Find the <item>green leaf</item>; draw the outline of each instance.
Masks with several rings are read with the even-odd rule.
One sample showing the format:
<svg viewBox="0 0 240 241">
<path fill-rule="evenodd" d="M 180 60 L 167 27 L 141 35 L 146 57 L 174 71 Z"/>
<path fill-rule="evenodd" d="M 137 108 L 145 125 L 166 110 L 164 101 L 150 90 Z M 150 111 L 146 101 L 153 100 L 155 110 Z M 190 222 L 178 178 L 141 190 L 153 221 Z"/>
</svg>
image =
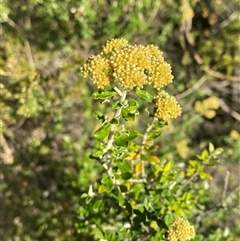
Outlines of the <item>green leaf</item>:
<svg viewBox="0 0 240 241">
<path fill-rule="evenodd" d="M 148 91 L 144 90 L 136 90 L 136 94 L 140 97 L 148 101 L 148 102 L 152 102 L 153 98 L 153 97 Z"/>
<path fill-rule="evenodd" d="M 94 113 L 94 117 L 98 120 L 100 120 L 103 124 L 106 120 L 106 119 L 104 115 L 99 111 L 97 111 Z"/>
<path fill-rule="evenodd" d="M 223 148 L 216 148 L 214 152 L 215 155 L 219 155 L 223 152 Z M 239 147 L 240 145 L 240 141 L 238 145 Z M 239 149 L 240 151 L 240 148 Z"/>
<path fill-rule="evenodd" d="M 120 101 L 114 101 L 112 105 L 113 109 L 117 109 L 121 107 L 122 105 Z"/>
<path fill-rule="evenodd" d="M 128 108 L 129 107 L 125 108 L 122 108 L 122 115 L 125 120 L 130 121 L 134 121 L 135 119 L 135 113 L 131 113 Z"/>
<path fill-rule="evenodd" d="M 96 230 L 95 235 L 96 238 L 100 240 L 104 240 L 104 234 L 100 231 Z"/>
<path fill-rule="evenodd" d="M 132 214 L 132 206 L 131 205 L 127 200 L 126 198 L 125 203 L 126 209 L 129 214 Z"/>
<path fill-rule="evenodd" d="M 122 193 L 123 192 L 127 192 L 128 190 L 128 189 L 125 185 L 121 185 L 119 186 Z"/>
<path fill-rule="evenodd" d="M 196 167 L 198 164 L 199 163 L 195 160 L 189 160 L 189 165 L 193 167 Z"/>
<path fill-rule="evenodd" d="M 121 192 L 118 193 L 118 197 L 119 205 L 122 206 L 123 205 L 125 201 L 124 202 L 124 198 Z"/>
<path fill-rule="evenodd" d="M 101 180 L 101 183 L 104 184 L 108 182 L 109 180 L 109 176 L 106 174 L 104 174 Z"/>
<path fill-rule="evenodd" d="M 92 197 L 88 196 L 85 201 L 87 205 L 88 204 L 89 204 L 93 198 L 94 197 L 90 196 Z"/>
<path fill-rule="evenodd" d="M 131 178 L 132 178 L 132 173 L 128 172 L 125 172 L 121 174 L 121 176 L 123 180 L 127 180 Z"/>
<path fill-rule="evenodd" d="M 105 99 L 115 96 L 117 93 L 114 91 L 105 90 L 102 90 L 98 91 L 92 94 L 92 98 L 95 99 Z"/>
<path fill-rule="evenodd" d="M 128 108 L 130 112 L 134 113 L 138 110 L 139 106 L 138 102 L 134 100 L 128 100 Z"/>
<path fill-rule="evenodd" d="M 215 149 L 214 145 L 211 143 L 209 143 L 209 153 L 212 153 Z"/>
<path fill-rule="evenodd" d="M 204 162 L 206 162 L 208 160 L 209 154 L 207 150 L 205 148 L 200 155 L 197 155 L 197 156 L 199 159 L 200 160 Z"/>
<path fill-rule="evenodd" d="M 192 199 L 192 193 L 190 192 L 185 192 L 183 196 L 183 200 L 186 200 L 187 201 Z"/>
<path fill-rule="evenodd" d="M 137 200 L 139 196 L 143 191 L 144 193 L 144 188 L 145 188 L 143 183 L 136 183 L 135 185 L 131 186 L 131 194 L 132 192 L 134 196 L 134 200 Z"/>
<path fill-rule="evenodd" d="M 111 179 L 108 175 L 104 175 L 101 180 L 101 182 L 105 188 L 107 192 L 111 191 L 111 190 L 113 186 L 112 180 Z"/>
<path fill-rule="evenodd" d="M 92 157 L 93 158 L 97 158 L 103 155 L 104 154 L 103 150 L 98 150 L 94 152 L 90 155 L 90 159 Z"/>
<path fill-rule="evenodd" d="M 187 171 L 186 172 L 186 173 L 188 177 L 191 176 L 195 173 L 196 169 L 192 167 L 188 167 Z"/>
<path fill-rule="evenodd" d="M 98 188 L 98 193 L 102 193 L 106 192 L 106 189 L 104 185 L 100 185 Z"/>
<path fill-rule="evenodd" d="M 170 226 L 171 222 L 172 224 L 173 216 L 171 214 L 167 214 L 164 218 L 164 223 L 168 226 Z"/>
<path fill-rule="evenodd" d="M 131 163 L 125 160 L 122 161 L 117 163 L 116 163 L 119 169 L 123 172 L 132 172 L 132 165 L 130 164 Z"/>
<path fill-rule="evenodd" d="M 119 132 L 115 133 L 114 140 L 115 144 L 118 146 L 120 146 L 127 147 L 130 141 L 131 141 L 138 137 L 138 132 L 134 131 L 128 131 L 126 132 L 122 132 L 124 133 Z"/>
<path fill-rule="evenodd" d="M 143 204 L 146 210 L 149 210 L 149 198 L 146 196 L 144 199 Z"/>
<path fill-rule="evenodd" d="M 83 193 L 81 196 L 81 198 L 85 198 L 89 196 L 87 193 Z"/>
<path fill-rule="evenodd" d="M 129 135 L 128 140 L 131 141 L 135 139 L 139 136 L 139 133 L 136 131 L 129 131 Z"/>
<path fill-rule="evenodd" d="M 158 120 L 154 125 L 155 128 L 159 127 L 160 128 L 167 126 L 168 126 L 168 122 L 166 120 L 158 119 Z"/>
<path fill-rule="evenodd" d="M 199 172 L 199 174 L 200 178 L 204 180 L 207 179 L 212 179 L 212 176 L 204 171 L 203 171 Z"/>
<path fill-rule="evenodd" d="M 171 161 L 173 160 L 169 161 L 164 165 L 163 172 L 166 173 L 170 171 L 171 171 L 171 170 L 173 166 L 173 161 Z"/>
<path fill-rule="evenodd" d="M 102 200 L 96 200 L 94 204 L 93 203 L 93 208 L 94 212 L 98 212 L 100 207 L 101 207 L 102 203 Z"/>
<path fill-rule="evenodd" d="M 102 120 L 104 123 L 105 119 L 105 118 L 103 114 L 99 111 L 95 111 L 94 113 L 94 117 L 99 120 Z"/>
<path fill-rule="evenodd" d="M 119 124 L 119 120 L 115 118 L 113 118 L 110 122 L 111 124 L 118 125 Z"/>
<path fill-rule="evenodd" d="M 120 146 L 127 147 L 129 143 L 130 142 L 126 139 L 128 138 L 128 134 L 126 133 L 121 133 L 117 132 L 114 137 L 114 141 L 117 146 Z"/>
<path fill-rule="evenodd" d="M 99 129 L 94 132 L 94 138 L 97 140 L 102 142 L 105 138 L 107 138 L 110 132 L 110 123 L 106 123 L 102 125 Z"/>
<path fill-rule="evenodd" d="M 162 135 L 162 132 L 160 131 L 154 131 L 150 133 L 149 132 L 147 139 L 147 140 L 151 141 L 149 140 L 153 140 L 157 138 Z"/>
</svg>

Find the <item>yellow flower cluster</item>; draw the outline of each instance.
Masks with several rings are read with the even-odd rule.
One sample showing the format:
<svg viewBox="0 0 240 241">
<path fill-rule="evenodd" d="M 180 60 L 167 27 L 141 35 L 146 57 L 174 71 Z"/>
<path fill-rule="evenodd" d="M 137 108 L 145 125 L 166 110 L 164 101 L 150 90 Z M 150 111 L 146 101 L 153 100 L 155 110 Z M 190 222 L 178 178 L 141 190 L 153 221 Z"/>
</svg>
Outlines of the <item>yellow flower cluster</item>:
<svg viewBox="0 0 240 241">
<path fill-rule="evenodd" d="M 116 39 L 108 40 L 106 45 L 103 48 L 103 53 L 106 57 L 107 54 L 111 54 L 111 53 L 123 48 L 127 46 L 128 46 L 128 41 L 122 38 L 118 39 Z"/>
<path fill-rule="evenodd" d="M 171 66 L 165 62 L 162 54 L 156 46 L 150 45 L 146 46 L 140 45 L 130 45 L 125 39 L 119 38 L 121 39 L 114 39 L 107 42 L 100 55 L 92 56 L 88 59 L 87 63 L 83 65 L 82 69 L 81 69 L 85 77 L 89 76 L 93 82 L 97 85 L 98 88 L 103 88 L 114 83 L 117 83 L 125 89 L 142 88 L 147 84 L 152 84 L 157 90 L 171 82 L 173 78 L 171 74 Z"/>
<path fill-rule="evenodd" d="M 166 120 L 170 118 L 175 118 L 181 115 L 181 108 L 177 101 L 176 101 L 175 97 L 171 96 L 167 93 L 164 91 L 160 91 L 162 92 L 158 92 L 157 96 L 155 98 L 155 104 L 157 109 L 156 112 L 156 116 L 161 119 Z"/>
<path fill-rule="evenodd" d="M 100 55 L 96 55 L 98 56 L 92 56 L 88 59 L 86 63 L 82 68 L 83 74 L 84 72 L 84 77 L 90 76 L 90 77 L 95 85 L 96 84 L 98 87 L 99 88 L 103 88 L 108 85 L 110 85 L 112 79 L 110 74 L 108 71 L 110 70 L 110 66 L 108 61 Z"/>
<path fill-rule="evenodd" d="M 184 241 L 191 240 L 195 235 L 195 231 L 193 226 L 189 224 L 189 222 L 182 217 L 177 217 L 170 226 L 168 232 L 168 240 L 173 241 Z"/>
<path fill-rule="evenodd" d="M 140 89 L 147 85 L 151 85 L 158 90 L 171 82 L 172 82 L 173 77 L 171 73 L 171 66 L 165 62 L 162 52 L 154 45 L 149 45 L 145 46 L 141 45 L 130 45 L 127 40 L 121 38 L 119 39 L 114 39 L 107 41 L 100 54 L 95 56 L 91 56 L 82 67 L 81 70 L 85 77 L 89 77 L 98 88 L 102 89 L 107 86 L 112 85 L 116 85 L 121 87 L 126 90 L 130 90 L 135 88 Z M 173 97 L 162 91 L 155 97 L 157 110 L 156 116 L 165 120 L 171 118 L 175 118 L 181 114 L 181 109 L 174 97 Z"/>
</svg>

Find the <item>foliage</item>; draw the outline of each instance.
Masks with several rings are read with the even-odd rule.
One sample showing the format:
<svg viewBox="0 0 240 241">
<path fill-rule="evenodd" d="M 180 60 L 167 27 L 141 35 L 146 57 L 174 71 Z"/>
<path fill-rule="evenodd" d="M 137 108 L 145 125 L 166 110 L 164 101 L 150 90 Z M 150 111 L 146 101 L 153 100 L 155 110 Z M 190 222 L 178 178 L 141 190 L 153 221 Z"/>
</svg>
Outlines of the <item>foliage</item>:
<svg viewBox="0 0 240 241">
<path fill-rule="evenodd" d="M 95 139 L 100 142 L 98 146 L 90 156 L 100 162 L 105 170 L 97 182 L 89 186 L 88 193 L 84 193 L 82 197 L 87 205 L 81 205 L 78 211 L 80 220 L 77 224 L 79 232 L 87 231 L 97 239 L 108 240 L 187 240 L 194 237 L 194 231 L 193 227 L 185 229 L 185 225 L 179 224 L 179 237 L 171 227 L 167 236 L 167 230 L 174 216 L 185 215 L 191 217 L 199 215 L 205 199 L 209 196 L 209 191 L 200 185 L 213 177 L 205 170 L 207 165 L 215 165 L 219 160 L 218 156 L 223 150 L 214 148 L 213 144 L 209 144 L 209 151 L 205 150 L 197 156 L 197 160 L 189 160 L 187 164 L 167 159 L 160 159 L 154 155 L 157 150 L 154 142 L 161 134 L 160 129 L 168 123 L 157 115 L 157 110 L 147 110 L 146 122 L 146 129 L 142 134 L 138 129 L 127 127 L 127 122 L 144 117 L 144 108 L 139 112 L 138 94 L 135 99 L 127 99 L 131 92 L 135 92 L 134 87 L 129 90 L 128 75 L 119 83 L 114 74 L 109 77 L 108 72 L 114 73 L 117 69 L 104 72 L 102 65 L 92 64 L 93 56 L 82 69 L 85 73 L 89 68 L 94 73 L 100 73 L 93 80 L 97 84 L 103 77 L 100 72 L 105 73 L 108 77 L 113 89 L 94 93 L 94 97 L 101 97 L 102 104 L 113 105 L 115 112 L 112 118 L 107 118 L 106 114 L 98 112 L 96 117 L 103 123 L 94 133 Z M 118 40 L 113 40 L 106 45 L 113 43 L 117 49 L 111 47 L 110 53 L 126 48 L 126 45 L 118 45 Z M 151 94 L 141 89 L 141 97 L 144 99 Z M 132 59 L 127 57 L 132 54 L 128 52 L 125 55 L 127 62 L 130 67 Z M 168 108 L 161 106 L 161 110 L 169 112 L 173 108 L 170 104 Z M 197 185 L 192 180 L 199 178 Z M 112 66 L 119 66 L 112 60 Z M 172 225 L 177 225 L 178 221 L 174 221 Z M 135 62 L 135 66 L 137 69 L 139 63 Z M 98 218 L 93 214 L 101 214 Z M 116 86 L 121 85 L 121 90 Z M 141 58 L 138 62 L 142 64 Z M 92 76 L 90 71 L 86 72 Z M 176 234 L 178 238 L 174 238 Z"/>
<path fill-rule="evenodd" d="M 124 236 L 131 240 L 132 236 L 152 240 L 164 239 L 168 228 L 176 216 L 185 215 L 196 231 L 195 240 L 237 240 L 240 234 L 237 224 L 239 212 L 239 184 L 238 161 L 240 157 L 239 149 L 239 62 L 237 37 L 239 28 L 238 13 L 238 1 L 203 1 L 189 0 L 179 1 L 165 0 L 135 1 L 131 0 L 117 1 L 91 0 L 87 1 L 59 0 L 6 0 L 1 2 L 0 20 L 2 26 L 0 48 L 1 55 L 0 106 L 1 116 L 0 120 L 1 198 L 1 222 L 0 235 L 4 241 L 21 240 L 94 240 L 94 235 L 97 239 L 118 240 Z M 166 92 L 175 96 L 182 108 L 182 115 L 174 120 L 156 122 L 148 137 L 142 155 L 145 165 L 134 160 L 140 158 L 141 143 L 154 113 L 154 97 L 157 91 L 149 86 L 128 92 L 126 105 L 122 105 L 119 93 L 110 86 L 107 90 L 96 91 L 91 82 L 83 78 L 80 67 L 91 54 L 99 52 L 102 45 L 110 38 L 126 38 L 131 44 L 156 45 L 163 51 L 164 59 L 172 66 L 173 83 L 164 87 Z M 112 171 L 120 185 L 110 179 L 104 165 L 104 146 L 112 132 L 112 126 L 118 127 L 124 125 L 125 129 L 119 129 L 114 136 L 114 152 L 108 152 L 114 158 Z M 218 149 L 209 144 L 223 147 L 223 153 L 218 157 Z M 120 108 L 122 112 L 118 119 L 112 117 Z M 136 183 L 129 180 L 145 180 Z M 146 178 L 141 177 L 144 169 Z"/>
</svg>

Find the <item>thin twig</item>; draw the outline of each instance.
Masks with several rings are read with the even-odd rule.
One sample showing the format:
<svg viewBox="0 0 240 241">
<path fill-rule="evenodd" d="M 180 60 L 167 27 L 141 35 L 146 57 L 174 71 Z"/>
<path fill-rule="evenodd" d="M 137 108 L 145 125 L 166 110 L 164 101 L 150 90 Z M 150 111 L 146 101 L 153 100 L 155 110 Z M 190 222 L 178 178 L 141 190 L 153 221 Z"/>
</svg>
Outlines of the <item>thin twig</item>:
<svg viewBox="0 0 240 241">
<path fill-rule="evenodd" d="M 2 160 L 4 164 L 12 164 L 13 162 L 13 153 L 6 140 L 7 139 L 5 139 L 3 134 L 0 134 L 0 147 L 2 150 L 0 152 L 0 157 Z"/>
<path fill-rule="evenodd" d="M 222 207 L 226 196 L 226 193 L 228 188 L 229 180 L 230 172 L 228 171 L 227 170 L 226 175 L 224 181 L 224 187 L 221 200 L 221 205 Z"/>
<path fill-rule="evenodd" d="M 223 80 L 236 81 L 240 81 L 240 77 L 238 76 L 233 76 L 227 75 L 217 72 L 213 70 L 208 67 L 205 67 L 204 70 L 206 73 L 213 77 Z"/>
<path fill-rule="evenodd" d="M 30 66 L 34 69 L 36 69 L 36 67 L 32 53 L 30 44 L 28 39 L 26 37 L 26 39 L 24 43 L 26 51 L 28 61 Z M 31 26 L 31 18 L 29 16 L 25 16 L 25 20 L 27 26 L 28 24 L 30 28 Z"/>
<path fill-rule="evenodd" d="M 220 107 L 227 113 L 230 115 L 235 119 L 240 122 L 240 114 L 237 112 L 233 110 L 221 99 L 219 99 L 220 103 Z"/>
<path fill-rule="evenodd" d="M 183 92 L 177 95 L 176 98 L 178 100 L 180 100 L 186 97 L 191 94 L 195 91 L 202 85 L 204 84 L 207 79 L 207 77 L 206 76 L 202 76 L 195 85 L 194 85 L 190 88 Z"/>
<path fill-rule="evenodd" d="M 134 183 L 144 183 L 146 181 L 142 179 L 130 179 L 129 182 Z"/>
<path fill-rule="evenodd" d="M 180 193 L 185 187 L 186 186 L 197 177 L 198 173 L 197 171 L 193 176 L 190 177 L 192 178 L 190 178 L 184 182 L 178 190 L 176 194 L 176 198 Z"/>
<path fill-rule="evenodd" d="M 105 151 L 105 153 L 112 148 L 113 143 L 114 139 L 114 133 L 115 125 L 112 124 L 111 127 L 110 133 L 110 137 L 109 137 Z M 125 91 L 122 92 L 117 88 L 115 86 L 114 90 L 115 89 L 117 93 L 121 96 L 120 103 L 122 103 L 123 104 L 126 98 L 127 92 Z M 118 119 L 119 119 L 120 115 L 121 115 L 122 107 L 121 105 L 120 109 L 119 107 L 115 113 L 113 118 Z"/>
<path fill-rule="evenodd" d="M 33 57 L 30 44 L 28 40 L 25 40 L 25 46 L 27 57 L 29 64 L 33 69 L 36 69 L 35 63 Z"/>
<path fill-rule="evenodd" d="M 103 166 L 106 170 L 109 176 L 113 182 L 115 184 L 118 186 L 118 190 L 120 191 L 119 184 L 115 179 L 113 175 L 112 170 L 111 159 L 112 159 L 110 154 L 108 153 L 107 152 L 112 148 L 114 140 L 114 135 L 115 125 L 113 124 L 111 124 L 110 131 L 110 133 L 108 141 L 105 148 L 104 153 L 105 154 L 107 153 L 107 159 Z M 117 87 L 114 87 L 114 88 L 119 95 L 121 96 L 120 101 L 120 102 L 122 105 L 125 101 L 127 95 L 127 91 L 125 91 L 125 90 L 121 92 Z M 120 117 L 123 106 L 123 104 L 115 113 L 113 118 L 117 119 L 117 121 Z"/>
<path fill-rule="evenodd" d="M 213 70 L 207 66 L 204 67 L 203 64 L 204 61 L 203 60 L 199 54 L 200 53 L 195 53 L 194 56 L 195 61 L 201 66 L 203 66 L 203 70 L 209 75 L 212 77 L 213 77 L 217 79 L 233 81 L 240 81 L 240 77 L 238 76 L 234 76 L 223 74 L 219 72 Z"/>
<path fill-rule="evenodd" d="M 141 147 L 139 154 L 140 157 L 141 155 L 144 151 L 145 145 L 147 142 L 148 135 L 151 131 L 153 128 L 155 123 L 156 123 L 157 120 L 154 116 L 152 123 L 149 125 L 148 126 L 143 136 Z M 142 176 L 145 181 L 146 176 L 145 169 L 145 163 L 142 159 Z"/>
</svg>

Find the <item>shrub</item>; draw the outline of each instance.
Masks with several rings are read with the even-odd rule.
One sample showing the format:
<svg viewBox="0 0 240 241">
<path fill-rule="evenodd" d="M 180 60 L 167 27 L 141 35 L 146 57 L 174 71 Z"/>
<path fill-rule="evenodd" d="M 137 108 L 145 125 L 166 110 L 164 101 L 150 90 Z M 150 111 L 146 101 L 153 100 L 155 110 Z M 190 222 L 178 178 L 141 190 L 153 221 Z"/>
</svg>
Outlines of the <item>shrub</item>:
<svg viewBox="0 0 240 241">
<path fill-rule="evenodd" d="M 193 220 L 200 216 L 205 201 L 209 196 L 209 190 L 207 184 L 211 176 L 206 167 L 217 163 L 222 150 L 219 148 L 215 149 L 213 144 L 209 144 L 209 149 L 204 151 L 194 159 L 185 162 L 175 158 L 162 158 L 156 145 L 156 141 L 161 135 L 163 127 L 167 125 L 169 119 L 180 115 L 181 110 L 175 98 L 163 91 L 162 87 L 172 82 L 171 68 L 164 60 L 160 51 L 154 46 L 131 45 L 123 39 L 115 39 L 110 41 L 104 46 L 100 55 L 90 57 L 82 68 L 84 75 L 89 76 L 96 85 L 103 90 L 93 93 L 92 97 L 107 106 L 105 112 L 96 111 L 94 116 L 100 121 L 101 125 L 94 133 L 94 138 L 98 143 L 92 152 L 90 157 L 98 163 L 102 168 L 101 174 L 98 179 L 90 184 L 88 192 L 83 194 L 82 199 L 86 201 L 79 206 L 77 227 L 79 232 L 86 232 L 92 235 L 96 240 L 179 240 L 183 241 L 193 239 L 195 235 L 195 229 L 183 217 Z M 139 119 L 144 119 L 145 129 L 141 130 L 139 126 Z M 196 231 L 196 240 L 201 240 L 201 235 Z M 149 84 L 152 89 L 148 90 Z"/>
</svg>

